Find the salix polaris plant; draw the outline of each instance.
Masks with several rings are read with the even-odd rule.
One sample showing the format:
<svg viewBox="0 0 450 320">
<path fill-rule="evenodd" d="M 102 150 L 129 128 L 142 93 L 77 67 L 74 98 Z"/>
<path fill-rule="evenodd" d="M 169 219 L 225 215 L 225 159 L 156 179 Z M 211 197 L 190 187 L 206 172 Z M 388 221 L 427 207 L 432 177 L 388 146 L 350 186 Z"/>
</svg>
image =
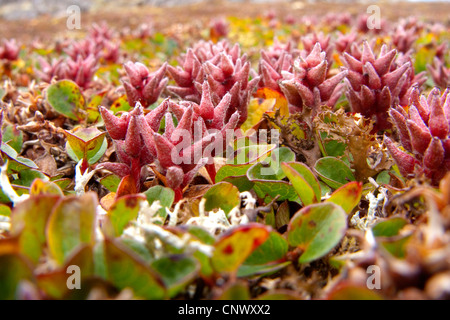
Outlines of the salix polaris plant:
<svg viewBox="0 0 450 320">
<path fill-rule="evenodd" d="M 411 98 L 411 102 L 407 112 L 400 106 L 390 109 L 389 113 L 393 123 L 398 130 L 399 139 L 404 151 L 397 147 L 391 139 L 385 136 L 385 143 L 389 151 L 397 164 L 400 171 L 403 176 L 407 177 L 415 175 L 420 176 L 422 175 L 429 179 L 433 185 L 438 185 L 440 180 L 444 177 L 445 173 L 450 170 L 450 90 L 448 89 L 441 95 L 439 89 L 435 88 L 429 93 L 428 97 L 419 94 L 419 90 L 416 88 L 412 91 Z"/>
<path fill-rule="evenodd" d="M 40 69 L 35 70 L 36 75 L 43 81 L 50 83 L 54 77 L 58 80 L 67 79 L 74 81 L 79 86 L 85 90 L 91 86 L 93 77 L 98 68 L 98 62 L 94 55 L 88 55 L 86 58 L 79 54 L 75 59 L 68 57 L 65 59 L 54 59 L 49 62 L 41 57 L 38 58 Z"/>
<path fill-rule="evenodd" d="M 123 65 L 127 74 L 127 78 L 122 82 L 125 89 L 129 104 L 133 106 L 139 103 L 145 108 L 151 105 L 157 101 L 161 93 L 165 88 L 169 80 L 165 76 L 167 65 L 165 62 L 159 69 L 152 73 L 151 74 L 146 66 L 139 62 L 134 63 L 129 61 Z"/>
<path fill-rule="evenodd" d="M 164 134 L 154 133 L 154 140 L 157 153 L 156 163 L 158 172 L 165 176 L 167 186 L 175 191 L 176 200 L 181 199 L 183 190 L 192 180 L 197 172 L 205 165 L 213 182 L 215 177 L 214 156 L 223 152 L 228 137 L 234 138 L 234 130 L 237 126 L 239 121 L 239 114 L 236 110 L 227 122 L 224 120 L 230 103 L 230 96 L 225 96 L 219 104 L 214 108 L 208 94 L 204 93 L 200 105 L 192 104 L 180 105 L 173 103 L 170 108 L 178 118 L 178 124 L 175 128 L 171 113 L 166 113 Z M 206 83 L 204 87 L 205 93 L 209 91 Z M 184 109 L 183 113 L 178 112 Z"/>
<path fill-rule="evenodd" d="M 199 86 L 203 83 L 205 76 L 205 71 L 202 66 L 203 64 L 217 56 L 222 52 L 231 57 L 232 61 L 236 62 L 239 57 L 240 59 L 240 48 L 238 44 L 235 44 L 232 48 L 228 41 L 223 40 L 215 44 L 211 42 L 201 41 L 197 42 L 192 48 L 188 48 L 185 54 L 182 54 L 179 59 L 179 66 L 174 67 L 170 65 L 168 67 L 168 74 L 172 77 L 176 84 L 175 86 L 172 85 L 168 86 L 168 90 L 183 99 L 199 103 L 201 97 L 201 93 Z"/>
<path fill-rule="evenodd" d="M 334 45 L 331 41 L 331 34 L 326 35 L 322 32 L 317 33 L 312 33 L 305 36 L 301 38 L 301 43 L 302 41 L 304 51 L 303 55 L 306 56 L 311 53 L 317 43 L 319 43 L 322 51 L 326 52 L 326 59 L 329 67 L 332 65 L 333 59 L 332 55 L 334 50 Z"/>
<path fill-rule="evenodd" d="M 438 86 L 443 89 L 444 89 L 450 86 L 450 67 L 446 67 L 445 63 L 444 58 L 441 59 L 437 57 L 434 57 L 433 62 L 431 65 L 427 64 L 427 70 L 431 76 L 432 79 L 436 86 Z"/>
<path fill-rule="evenodd" d="M 129 177 L 134 183 L 136 192 L 140 192 L 141 186 L 141 173 L 143 166 L 153 163 L 157 155 L 155 144 L 153 138 L 154 133 L 158 131 L 160 126 L 160 122 L 168 108 L 169 100 L 165 100 L 162 104 L 144 116 L 143 107 L 138 103 L 130 113 L 125 113 L 118 117 L 104 107 L 99 108 L 107 131 L 112 139 L 119 162 L 115 163 L 111 162 L 101 164 L 101 167 L 112 172 L 121 178 Z"/>
<path fill-rule="evenodd" d="M 239 120 L 239 115 L 236 111 L 226 123 L 224 119 L 230 104 L 230 95 L 226 95 L 216 107 L 211 103 L 208 85 L 205 81 L 203 97 L 200 105 L 192 103 L 174 103 L 167 99 L 155 109 L 144 115 L 143 108 L 139 103 L 130 113 L 125 113 L 118 117 L 104 107 L 100 107 L 105 126 L 113 142 L 119 161 L 118 163 L 102 163 L 101 167 L 110 171 L 122 178 L 130 177 L 135 184 L 137 193 L 141 188 L 141 171 L 143 166 L 155 163 L 157 175 L 164 181 L 166 185 L 174 190 L 177 200 L 181 199 L 183 190 L 191 181 L 200 168 L 207 164 L 210 175 L 214 178 L 215 172 L 212 157 L 223 149 L 228 129 L 233 134 Z M 165 116 L 165 126 L 163 135 L 158 133 L 161 121 Z M 177 118 L 178 122 L 175 126 L 172 114 Z M 167 112 L 169 108 L 173 113 Z"/>
<path fill-rule="evenodd" d="M 354 30 L 352 30 L 346 33 L 337 32 L 337 38 L 335 41 L 335 45 L 336 51 L 342 54 L 344 52 L 350 52 L 352 44 L 356 42 L 358 38 L 358 33 Z"/>
<path fill-rule="evenodd" d="M 397 52 L 395 49 L 389 50 L 387 46 L 383 45 L 378 56 L 375 55 L 368 42 L 364 41 L 361 51 L 356 44 L 352 46 L 351 54 L 344 52 L 343 57 L 343 61 L 348 70 L 346 79 L 347 87 L 346 95 L 351 107 L 352 112 L 357 112 L 370 119 L 374 119 L 375 125 L 374 130 L 382 130 L 390 128 L 391 124 L 388 120 L 388 112 L 390 108 L 399 104 L 403 105 L 407 104 L 413 86 L 420 86 L 425 82 L 424 73 L 414 75 L 414 69 L 410 60 L 407 56 L 401 56 L 396 58 Z"/>
<path fill-rule="evenodd" d="M 86 58 L 90 55 L 93 55 L 98 61 L 102 60 L 114 63 L 118 62 L 119 58 L 119 44 L 113 41 L 114 34 L 113 30 L 109 28 L 107 24 L 103 23 L 99 25 L 94 23 L 85 38 L 78 41 L 73 41 L 64 49 L 65 53 L 71 57 L 74 61 L 79 56 Z"/>
<path fill-rule="evenodd" d="M 394 44 L 398 51 L 405 53 L 407 53 L 412 47 L 414 43 L 418 38 L 417 31 L 416 27 L 406 28 L 401 24 L 399 24 L 393 32 L 392 39 L 393 44 Z"/>
<path fill-rule="evenodd" d="M 277 39 L 273 45 L 267 50 L 261 50 L 261 56 L 258 67 L 258 73 L 260 76 L 260 80 L 258 86 L 260 88 L 269 88 L 281 93 L 282 91 L 280 87 L 279 82 L 283 80 L 283 72 L 292 72 L 293 64 L 294 60 L 299 54 L 298 50 L 293 49 L 293 44 L 289 41 L 284 47 Z"/>
<path fill-rule="evenodd" d="M 228 92 L 231 96 L 230 106 L 225 117 L 225 121 L 229 121 L 230 117 L 237 111 L 239 112 L 239 125 L 243 123 L 247 118 L 247 107 L 253 91 L 256 87 L 260 77 L 256 77 L 249 81 L 251 66 L 247 58 L 246 54 L 241 55 L 240 48 L 237 44 L 232 47 L 225 41 L 215 44 L 202 42 L 203 45 L 188 51 L 182 64 L 183 68 L 168 66 L 168 72 L 178 85 L 176 86 L 168 86 L 168 90 L 184 99 L 199 103 L 201 98 L 204 78 L 206 78 L 211 89 L 211 98 L 214 104 L 218 104 Z"/>
<path fill-rule="evenodd" d="M 231 97 L 230 93 L 225 94 L 218 104 L 214 104 L 211 97 L 212 93 L 208 81 L 204 81 L 202 88 L 202 96 L 199 104 L 192 102 L 171 103 L 170 109 L 174 114 L 179 122 L 188 111 L 192 108 L 194 110 L 191 130 L 194 132 L 194 141 L 202 140 L 198 135 L 199 133 L 204 136 L 215 134 L 215 144 L 213 150 L 223 151 L 226 147 L 228 134 L 234 135 L 234 130 L 238 128 L 240 114 L 236 110 L 227 121 L 227 115 L 230 109 Z M 206 168 L 213 182 L 216 174 L 215 166 L 211 157 L 218 155 L 213 151 L 206 165 Z M 168 119 L 170 124 L 170 119 Z"/>
<path fill-rule="evenodd" d="M 3 60 L 14 61 L 18 59 L 20 51 L 20 47 L 15 39 L 3 39 L 3 40 L 0 46 L 0 60 Z"/>
<path fill-rule="evenodd" d="M 343 85 L 341 82 L 347 74 L 347 70 L 342 70 L 337 74 L 327 79 L 327 74 L 329 67 L 326 57 L 326 52 L 322 51 L 320 43 L 316 43 L 313 49 L 307 56 L 301 55 L 294 61 L 293 69 L 293 73 L 283 72 L 284 80 L 280 82 L 281 89 L 288 101 L 291 110 L 301 111 L 305 108 L 310 109 L 313 116 L 317 114 L 321 106 L 326 105 L 333 108 L 342 93 Z"/>
</svg>

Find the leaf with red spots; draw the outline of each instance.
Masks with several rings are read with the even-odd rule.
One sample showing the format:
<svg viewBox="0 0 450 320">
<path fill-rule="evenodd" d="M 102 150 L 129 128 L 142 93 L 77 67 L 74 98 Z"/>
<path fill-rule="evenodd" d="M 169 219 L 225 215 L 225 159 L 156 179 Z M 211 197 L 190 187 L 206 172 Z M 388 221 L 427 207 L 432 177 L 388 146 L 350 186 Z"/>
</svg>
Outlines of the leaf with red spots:
<svg viewBox="0 0 450 320">
<path fill-rule="evenodd" d="M 239 269 L 237 274 L 239 277 L 271 273 L 275 272 L 285 267 L 291 263 L 290 261 L 285 262 L 285 258 L 288 251 L 288 244 L 285 238 L 276 231 L 271 231 L 269 236 L 265 242 L 252 252 Z"/>
<path fill-rule="evenodd" d="M 211 187 L 203 196 L 206 199 L 205 208 L 208 211 L 219 208 L 223 210 L 227 214 L 235 207 L 240 205 L 240 197 L 238 188 L 230 183 L 226 182 L 220 182 Z"/>
<path fill-rule="evenodd" d="M 107 225 L 112 227 L 114 236 L 116 237 L 120 236 L 125 228 L 132 220 L 136 220 L 140 209 L 140 205 L 141 201 L 147 200 L 145 196 L 141 194 L 134 194 L 132 195 L 126 195 L 122 197 L 118 198 L 109 210 L 107 215 L 108 219 Z"/>
<path fill-rule="evenodd" d="M 353 210 L 359 203 L 361 199 L 362 192 L 363 186 L 361 182 L 350 182 L 341 187 L 334 192 L 326 201 L 334 203 L 341 206 L 347 214 L 350 214 Z"/>
<path fill-rule="evenodd" d="M 83 116 L 80 109 L 84 109 L 86 104 L 84 96 L 82 94 L 80 89 L 76 83 L 70 80 L 61 80 L 49 86 L 46 91 L 46 98 L 49 105 L 53 107 L 58 113 L 62 114 L 68 118 L 78 121 L 82 120 Z"/>
<path fill-rule="evenodd" d="M 236 227 L 221 236 L 215 245 L 215 249 L 212 258 L 212 264 L 217 273 L 234 273 L 253 251 L 266 241 L 270 233 L 270 229 L 266 226 L 255 223 L 248 224 Z"/>
<path fill-rule="evenodd" d="M 347 228 L 347 216 L 344 210 L 339 206 L 333 203 L 324 203 L 314 204 L 303 208 L 293 216 L 288 226 L 288 241 L 291 246 L 297 247 L 303 251 L 299 259 L 299 263 L 305 263 L 316 260 L 322 257 L 332 250 L 341 240 Z"/>
</svg>

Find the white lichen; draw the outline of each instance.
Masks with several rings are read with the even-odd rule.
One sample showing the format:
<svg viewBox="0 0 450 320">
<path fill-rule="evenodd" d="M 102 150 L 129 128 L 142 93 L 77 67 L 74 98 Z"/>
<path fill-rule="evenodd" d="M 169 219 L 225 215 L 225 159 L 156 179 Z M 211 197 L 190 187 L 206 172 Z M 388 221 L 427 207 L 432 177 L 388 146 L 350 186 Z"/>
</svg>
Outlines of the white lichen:
<svg viewBox="0 0 450 320">
<path fill-rule="evenodd" d="M 357 211 L 352 217 L 350 223 L 358 229 L 366 231 L 380 218 L 376 213 L 380 211 L 384 214 L 384 207 L 386 203 L 387 199 L 387 189 L 379 186 L 376 182 L 372 179 L 371 183 L 377 187 L 378 192 L 379 192 L 377 196 L 374 195 L 374 192 L 370 192 L 366 195 L 366 199 L 370 202 L 369 203 L 368 211 L 365 217 L 361 218 L 360 215 L 360 211 Z M 381 210 L 378 210 L 380 208 L 381 206 Z"/>
<path fill-rule="evenodd" d="M 212 234 L 216 234 L 228 229 L 231 225 L 226 216 L 225 212 L 221 209 L 217 210 L 217 212 L 211 211 L 205 213 L 205 207 L 206 199 L 202 198 L 199 205 L 199 216 L 190 218 L 186 223 L 188 225 L 197 225 L 205 228 L 208 232 Z M 235 207 L 232 211 L 236 209 Z"/>
<path fill-rule="evenodd" d="M 5 232 L 9 232 L 11 226 L 10 219 L 9 217 L 0 215 L 0 234 Z"/>
<path fill-rule="evenodd" d="M 175 206 L 175 207 L 172 213 L 169 208 L 166 208 L 166 211 L 169 216 L 169 220 L 168 225 L 171 226 L 176 226 L 178 222 L 178 213 L 183 202 L 184 201 L 179 201 Z"/>
<path fill-rule="evenodd" d="M 220 233 L 227 230 L 232 227 L 239 225 L 248 223 L 249 221 L 248 216 L 242 212 L 239 205 L 235 207 L 228 213 L 228 217 L 222 209 L 218 209 L 217 211 L 212 211 L 206 212 L 205 207 L 206 199 L 202 198 L 199 205 L 199 216 L 190 218 L 186 224 L 191 224 L 198 225 L 204 228 L 213 235 Z M 256 199 L 252 196 L 250 192 L 241 192 L 239 198 L 243 201 L 245 210 L 253 210 L 256 206 Z"/>
<path fill-rule="evenodd" d="M 83 160 L 80 160 L 76 166 L 75 169 L 75 185 L 74 190 L 77 196 L 82 195 L 86 192 L 85 191 L 86 186 L 97 170 L 95 169 L 89 172 L 89 168 L 82 174 L 80 169 L 83 162 Z"/>
<path fill-rule="evenodd" d="M 213 247 L 203 244 L 190 234 L 186 233 L 180 237 L 166 230 L 161 226 L 163 222 L 163 218 L 157 213 L 162 207 L 159 201 L 154 201 L 151 205 L 146 201 L 142 201 L 139 213 L 135 222 L 130 226 L 124 230 L 123 236 L 130 238 L 136 241 L 150 246 L 154 248 L 153 253 L 156 257 L 164 255 L 164 245 L 166 245 L 189 252 L 199 251 L 209 256 L 212 256 Z M 172 223 L 176 222 L 177 213 L 179 210 L 181 204 L 177 203 L 173 212 L 168 211 L 172 220 Z"/>
<path fill-rule="evenodd" d="M 104 218 L 107 214 L 106 209 L 105 211 L 101 205 L 98 205 L 96 209 L 96 223 L 95 228 L 96 240 L 99 241 L 103 241 L 104 237 L 103 233 L 101 229 L 101 225 L 104 219 Z"/>
</svg>

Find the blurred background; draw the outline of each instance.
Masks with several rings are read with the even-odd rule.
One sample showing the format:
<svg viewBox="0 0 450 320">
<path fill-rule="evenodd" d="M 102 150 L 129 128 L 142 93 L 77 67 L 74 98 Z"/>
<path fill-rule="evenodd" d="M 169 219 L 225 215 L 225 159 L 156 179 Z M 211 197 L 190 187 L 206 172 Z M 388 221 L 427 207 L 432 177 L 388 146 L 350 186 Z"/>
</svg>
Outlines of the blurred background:
<svg viewBox="0 0 450 320">
<path fill-rule="evenodd" d="M 376 1 L 362 0 L 305 0 L 301 1 L 277 0 L 216 0 L 0 0 L 0 18 L 8 20 L 31 19 L 44 15 L 60 16 L 65 15 L 67 7 L 71 5 L 78 5 L 83 12 L 89 11 L 106 10 L 123 7 L 128 7 L 126 8 L 147 6 L 168 7 L 201 4 L 209 3 L 207 4 L 224 5 L 226 2 L 231 3 L 245 3 L 249 4 L 264 3 L 274 5 L 282 3 L 303 3 L 307 4 L 320 3 L 326 3 L 330 4 L 335 2 L 342 3 L 357 3 L 374 4 L 413 1 L 412 2 L 450 2 L 450 0 L 405 0 L 401 1 L 395 0 Z"/>
<path fill-rule="evenodd" d="M 105 22 L 112 27 L 119 30 L 140 28 L 143 24 L 151 26 L 152 30 L 164 30 L 170 27 L 174 33 L 182 24 L 191 26 L 195 28 L 209 23 L 212 19 L 230 17 L 244 18 L 265 16 L 269 12 L 282 22 L 288 17 L 299 21 L 312 17 L 322 17 L 330 13 L 347 13 L 354 17 L 366 14 L 369 6 L 375 4 L 379 6 L 381 18 L 390 21 L 396 21 L 402 18 L 413 17 L 430 21 L 444 23 L 445 27 L 450 28 L 450 0 L 296 0 L 0 0 L 0 38 L 14 38 L 25 41 L 39 37 L 41 39 L 53 39 L 56 35 L 67 34 L 82 37 L 84 32 L 94 23 Z M 74 30 L 67 28 L 67 22 L 72 12 L 68 12 L 68 8 L 73 5 L 79 6 L 81 27 Z"/>
</svg>

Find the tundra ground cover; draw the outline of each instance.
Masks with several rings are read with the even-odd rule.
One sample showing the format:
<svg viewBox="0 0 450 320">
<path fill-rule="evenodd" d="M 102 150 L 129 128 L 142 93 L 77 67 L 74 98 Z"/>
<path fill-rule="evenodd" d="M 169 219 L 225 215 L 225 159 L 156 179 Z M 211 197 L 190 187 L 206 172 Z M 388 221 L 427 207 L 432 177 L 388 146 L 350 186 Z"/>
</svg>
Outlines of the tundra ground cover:
<svg viewBox="0 0 450 320">
<path fill-rule="evenodd" d="M 402 299 L 413 298 L 438 299 L 449 298 L 450 158 L 449 25 L 418 18 L 382 20 L 380 29 L 368 29 L 368 14 L 331 13 L 321 16 L 277 15 L 276 11 L 261 9 L 261 14 L 253 17 L 213 17 L 204 23 L 179 24 L 163 31 L 148 25 L 119 30 L 100 21 L 85 30 L 82 37 L 29 42 L 5 38 L 0 45 L 1 104 L 0 295 L 2 299 L 84 299 L 129 298 L 160 299 Z"/>
</svg>

